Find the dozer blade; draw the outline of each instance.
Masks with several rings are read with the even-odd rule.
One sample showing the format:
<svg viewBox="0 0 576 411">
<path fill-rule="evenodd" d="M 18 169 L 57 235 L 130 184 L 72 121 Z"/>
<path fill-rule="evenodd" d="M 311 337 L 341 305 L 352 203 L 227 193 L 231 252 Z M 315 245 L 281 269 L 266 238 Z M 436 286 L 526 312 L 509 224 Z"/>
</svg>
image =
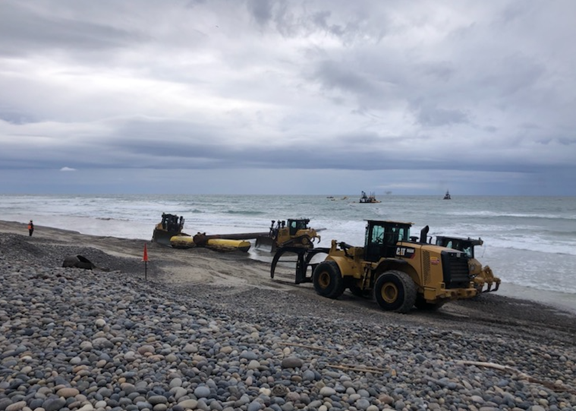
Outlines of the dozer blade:
<svg viewBox="0 0 576 411">
<path fill-rule="evenodd" d="M 260 236 L 256 238 L 255 245 L 255 249 L 259 251 L 271 253 L 276 251 L 276 247 L 274 239 L 268 236 Z"/>
<path fill-rule="evenodd" d="M 162 245 L 170 247 L 171 245 L 170 239 L 174 236 L 181 234 L 180 235 L 188 236 L 187 234 L 179 232 L 174 231 L 170 231 L 159 229 L 155 229 L 153 233 L 152 241 Z"/>
</svg>

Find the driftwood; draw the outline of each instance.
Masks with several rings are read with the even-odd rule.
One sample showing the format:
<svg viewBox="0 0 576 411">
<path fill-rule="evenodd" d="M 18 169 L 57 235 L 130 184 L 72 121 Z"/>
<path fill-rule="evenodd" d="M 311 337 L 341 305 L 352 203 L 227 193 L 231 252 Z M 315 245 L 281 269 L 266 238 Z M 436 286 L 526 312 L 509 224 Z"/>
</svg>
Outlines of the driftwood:
<svg viewBox="0 0 576 411">
<path fill-rule="evenodd" d="M 470 365 L 489 368 L 496 369 L 502 371 L 506 371 L 517 375 L 519 379 L 525 380 L 532 383 L 536 383 L 556 392 L 568 392 L 576 395 L 576 389 L 569 387 L 565 385 L 558 385 L 548 381 L 544 381 L 530 376 L 512 367 L 507 366 L 499 364 L 486 362 L 466 361 L 462 360 L 457 362 L 457 364 L 464 365 Z"/>
<path fill-rule="evenodd" d="M 576 395 L 576 389 L 564 385 L 560 385 L 534 378 L 512 367 L 494 363 L 470 361 L 461 360 L 456 362 L 456 364 L 463 365 L 469 365 L 494 369 L 511 373 L 516 375 L 521 379 L 532 383 L 536 383 L 556 392 L 568 392 Z M 385 373 L 389 371 L 381 368 L 363 366 L 361 365 L 342 365 L 328 364 L 329 367 L 349 371 L 380 373 Z M 324 351 L 334 351 L 330 349 L 295 343 L 278 343 L 279 345 L 292 346 Z"/>
</svg>

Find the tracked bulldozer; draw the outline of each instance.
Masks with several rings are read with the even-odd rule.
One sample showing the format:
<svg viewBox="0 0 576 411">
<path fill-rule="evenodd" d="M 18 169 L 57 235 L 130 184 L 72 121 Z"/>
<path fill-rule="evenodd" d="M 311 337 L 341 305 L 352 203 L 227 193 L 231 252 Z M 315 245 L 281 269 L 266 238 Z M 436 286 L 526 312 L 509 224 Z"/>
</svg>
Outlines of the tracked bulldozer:
<svg viewBox="0 0 576 411">
<path fill-rule="evenodd" d="M 272 220 L 268 235 L 257 237 L 255 247 L 260 250 L 274 253 L 279 249 L 287 247 L 308 248 L 314 248 L 314 242 L 320 242 L 321 237 L 316 229 L 308 227 L 310 219 L 289 219 L 287 220 Z"/>
<path fill-rule="evenodd" d="M 183 216 L 179 216 L 174 214 L 163 213 L 161 222 L 156 225 L 153 232 L 152 241 L 167 246 L 171 246 L 170 239 L 174 236 L 182 236 L 189 237 L 189 235 L 182 232 L 184 225 L 185 220 Z"/>
<path fill-rule="evenodd" d="M 501 282 L 500 278 L 494 276 L 492 269 L 487 265 L 483 266 L 475 257 L 475 246 L 482 246 L 484 241 L 480 238 L 476 239 L 450 236 L 436 236 L 436 244 L 443 247 L 451 248 L 465 252 L 469 258 L 469 265 L 471 274 L 473 277 L 474 285 L 478 292 L 478 293 L 493 292 L 498 290 Z"/>
<path fill-rule="evenodd" d="M 256 248 L 274 253 L 271 268 L 271 278 L 274 278 L 275 269 L 282 256 L 287 255 L 297 255 L 296 267 L 306 267 L 310 264 L 313 257 L 319 253 L 327 253 L 328 248 L 316 248 L 315 243 L 321 242 L 321 237 L 318 233 L 321 229 L 317 230 L 308 226 L 310 219 L 290 219 L 286 220 L 272 220 L 270 228 L 269 236 L 256 239 Z M 307 280 L 300 275 L 306 270 L 297 269 L 296 280 L 294 281 L 298 284 Z"/>
<path fill-rule="evenodd" d="M 383 310 L 405 313 L 414 307 L 433 310 L 452 300 L 470 298 L 476 296 L 478 290 L 474 287 L 466 253 L 461 251 L 427 243 L 426 238 L 428 231 L 427 225 L 421 232 L 420 238 L 410 236 L 411 223 L 391 221 L 367 220 L 364 247 L 359 247 L 332 240 L 330 249 L 312 249 L 301 251 L 296 265 L 296 283 L 312 282 L 317 293 L 322 296 L 334 299 L 340 297 L 347 288 L 356 296 L 373 296 Z M 311 263 L 312 257 L 320 252 L 326 252 L 327 256 L 320 263 Z M 271 267 L 271 277 L 274 277 L 275 260 Z"/>
</svg>

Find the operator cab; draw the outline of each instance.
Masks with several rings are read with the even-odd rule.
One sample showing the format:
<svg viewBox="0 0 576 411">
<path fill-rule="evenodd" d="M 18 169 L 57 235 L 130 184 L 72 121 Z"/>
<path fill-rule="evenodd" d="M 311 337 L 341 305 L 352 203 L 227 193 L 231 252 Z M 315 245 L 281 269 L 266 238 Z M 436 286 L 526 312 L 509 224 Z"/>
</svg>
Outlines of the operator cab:
<svg viewBox="0 0 576 411">
<path fill-rule="evenodd" d="M 436 245 L 444 247 L 462 251 L 466 253 L 469 258 L 474 258 L 474 247 L 483 245 L 483 240 L 480 238 L 477 239 L 457 237 L 445 236 L 436 236 Z"/>
<path fill-rule="evenodd" d="M 308 229 L 308 223 L 311 221 L 308 219 L 288 219 L 289 234 L 292 236 L 296 234 L 299 230 Z"/>
<path fill-rule="evenodd" d="M 373 262 L 380 260 L 382 258 L 391 258 L 396 256 L 397 242 L 406 242 L 410 241 L 410 229 L 412 223 L 388 221 L 367 220 L 365 243 L 365 260 Z"/>
</svg>

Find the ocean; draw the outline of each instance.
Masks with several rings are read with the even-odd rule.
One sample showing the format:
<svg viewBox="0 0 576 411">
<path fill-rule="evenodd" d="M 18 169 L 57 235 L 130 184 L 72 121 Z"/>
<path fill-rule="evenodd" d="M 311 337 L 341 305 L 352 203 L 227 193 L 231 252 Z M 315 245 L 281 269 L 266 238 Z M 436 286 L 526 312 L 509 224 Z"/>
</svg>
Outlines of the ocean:
<svg viewBox="0 0 576 411">
<path fill-rule="evenodd" d="M 413 222 L 412 235 L 418 236 L 424 225 L 431 227 L 428 236 L 453 235 L 483 239 L 484 245 L 475 249 L 479 261 L 491 267 L 495 275 L 503 280 L 498 294 L 547 303 L 576 313 L 576 197 L 538 197 L 452 196 L 452 200 L 443 200 L 441 196 L 408 196 L 386 195 L 376 196 L 380 203 L 370 204 L 359 204 L 359 195 L 309 196 L 204 195 L 0 195 L 0 220 L 26 223 L 32 218 L 38 231 L 44 226 L 77 231 L 84 234 L 146 240 L 151 239 L 154 226 L 161 220 L 162 213 L 176 214 L 185 218 L 185 232 L 192 235 L 197 233 L 218 234 L 268 231 L 272 220 L 285 220 L 289 218 L 309 218 L 311 228 L 322 229 L 320 246 L 329 246 L 332 239 L 360 246 L 364 241 L 365 220 L 375 219 Z M 250 256 L 260 260 L 263 255 L 251 249 Z"/>
</svg>

